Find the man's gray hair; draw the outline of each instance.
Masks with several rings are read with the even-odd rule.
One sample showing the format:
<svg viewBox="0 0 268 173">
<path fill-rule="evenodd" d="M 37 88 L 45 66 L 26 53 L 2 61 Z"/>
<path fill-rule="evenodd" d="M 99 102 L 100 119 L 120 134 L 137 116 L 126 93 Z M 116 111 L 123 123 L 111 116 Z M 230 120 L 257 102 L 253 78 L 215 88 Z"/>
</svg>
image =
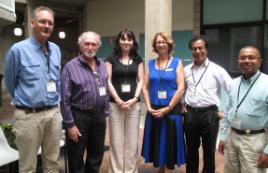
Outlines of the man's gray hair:
<svg viewBox="0 0 268 173">
<path fill-rule="evenodd" d="M 87 36 L 91 35 L 95 36 L 98 42 L 98 46 L 99 48 L 102 44 L 100 35 L 95 32 L 91 31 L 88 31 L 83 33 L 79 36 L 78 41 L 79 42 L 77 42 L 80 47 L 82 43 Z"/>
<path fill-rule="evenodd" d="M 51 8 L 44 6 L 40 6 L 36 8 L 33 12 L 32 17 L 32 21 L 36 20 L 37 14 L 38 12 L 43 11 L 47 11 L 52 14 L 53 18 L 54 18 L 55 13 L 54 12 Z"/>
</svg>

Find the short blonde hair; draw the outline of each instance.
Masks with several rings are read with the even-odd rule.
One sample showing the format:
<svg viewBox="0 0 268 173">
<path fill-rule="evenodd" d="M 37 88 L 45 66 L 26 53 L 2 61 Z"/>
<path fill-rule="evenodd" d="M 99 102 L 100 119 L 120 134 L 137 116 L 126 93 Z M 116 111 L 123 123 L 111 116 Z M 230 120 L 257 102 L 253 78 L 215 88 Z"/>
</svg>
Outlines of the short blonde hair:
<svg viewBox="0 0 268 173">
<path fill-rule="evenodd" d="M 157 53 L 158 53 L 156 49 L 156 40 L 158 36 L 164 37 L 163 38 L 167 43 L 169 47 L 169 49 L 168 53 L 171 54 L 173 53 L 173 50 L 175 46 L 174 42 L 171 36 L 168 34 L 164 32 L 160 32 L 156 33 L 153 39 L 152 43 L 153 51 Z"/>
</svg>

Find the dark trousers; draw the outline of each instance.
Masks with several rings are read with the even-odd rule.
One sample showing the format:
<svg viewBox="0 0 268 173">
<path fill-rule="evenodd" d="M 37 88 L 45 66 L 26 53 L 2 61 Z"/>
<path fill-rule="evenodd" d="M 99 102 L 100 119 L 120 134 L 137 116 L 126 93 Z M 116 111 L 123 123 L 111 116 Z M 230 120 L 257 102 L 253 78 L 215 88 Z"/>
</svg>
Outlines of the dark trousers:
<svg viewBox="0 0 268 173">
<path fill-rule="evenodd" d="M 184 126 L 186 141 L 187 156 L 186 165 L 186 173 L 198 173 L 199 163 L 199 148 L 202 140 L 203 153 L 204 163 L 203 173 L 215 173 L 215 154 L 216 140 L 218 132 L 219 124 L 219 119 L 217 115 L 217 106 L 211 108 L 203 110 L 198 110 L 187 107 L 187 111 L 188 111 L 184 117 Z"/>
<path fill-rule="evenodd" d="M 79 139 L 79 143 L 75 143 L 68 137 L 68 133 L 66 136 L 67 152 L 68 156 L 69 170 L 70 173 L 98 173 L 100 166 L 102 162 L 104 151 L 104 144 L 106 124 L 106 120 L 104 116 L 96 113 L 95 114 L 90 112 L 84 111 L 73 111 L 74 118 L 75 124 L 79 129 L 82 136 Z M 86 148 L 86 152 L 85 161 L 83 160 Z"/>
</svg>

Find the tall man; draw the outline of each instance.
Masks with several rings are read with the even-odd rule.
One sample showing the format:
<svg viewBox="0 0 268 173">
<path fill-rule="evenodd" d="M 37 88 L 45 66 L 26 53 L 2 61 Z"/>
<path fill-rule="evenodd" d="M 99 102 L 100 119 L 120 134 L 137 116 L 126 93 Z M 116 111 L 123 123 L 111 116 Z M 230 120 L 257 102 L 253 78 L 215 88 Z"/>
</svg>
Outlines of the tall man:
<svg viewBox="0 0 268 173">
<path fill-rule="evenodd" d="M 204 164 L 203 173 L 215 173 L 215 147 L 219 124 L 220 114 L 218 111 L 218 107 L 220 104 L 221 88 L 228 90 L 231 79 L 227 72 L 223 68 L 209 60 L 207 56 L 208 52 L 207 47 L 207 42 L 205 38 L 201 36 L 194 36 L 189 43 L 189 47 L 192 51 L 193 63 L 186 66 L 184 70 L 185 74 L 186 86 L 185 100 L 187 112 L 185 116 L 185 130 L 187 154 L 187 160 L 186 169 L 187 173 L 198 173 L 199 163 L 199 148 L 202 140 L 202 144 L 204 156 Z"/>
<path fill-rule="evenodd" d="M 80 48 L 80 54 L 72 60 L 67 63 L 63 69 L 61 81 L 62 83 L 61 88 L 62 96 L 61 109 L 64 121 L 67 127 L 67 147 L 69 162 L 70 173 L 98 173 L 103 158 L 104 148 L 104 143 L 106 123 L 105 119 L 108 115 L 108 100 L 109 98 L 107 93 L 108 85 L 108 75 L 105 63 L 96 57 L 96 53 L 101 44 L 100 36 L 94 32 L 84 32 L 78 39 L 78 44 Z M 85 148 L 87 149 L 86 161 L 83 160 Z"/>
<path fill-rule="evenodd" d="M 260 53 L 256 47 L 250 46 L 246 46 L 241 49 L 239 53 L 238 62 L 242 75 L 234 80 L 231 85 L 229 96 L 227 101 L 223 123 L 221 124 L 220 139 L 221 139 L 218 150 L 225 156 L 224 172 L 229 173 L 266 173 L 266 169 L 268 166 L 268 135 L 267 131 L 268 127 L 268 89 L 267 91 L 268 83 L 268 76 L 265 74 L 260 72 L 259 69 L 262 61 Z"/>
<path fill-rule="evenodd" d="M 33 30 L 33 36 L 15 44 L 8 50 L 5 60 L 5 80 L 6 86 L 12 98 L 12 102 L 15 106 L 15 122 L 13 128 L 14 133 L 16 137 L 16 142 L 19 152 L 19 169 L 20 173 L 30 173 L 35 172 L 37 160 L 37 152 L 40 146 L 42 147 L 42 159 L 44 172 L 55 173 L 59 171 L 58 159 L 60 146 L 59 145 L 61 130 L 61 121 L 60 110 L 58 105 L 60 100 L 60 75 L 61 53 L 59 47 L 54 43 L 47 41 L 53 31 L 54 23 L 54 13 L 49 7 L 40 6 L 34 10 L 31 23 L 31 26 Z"/>
</svg>

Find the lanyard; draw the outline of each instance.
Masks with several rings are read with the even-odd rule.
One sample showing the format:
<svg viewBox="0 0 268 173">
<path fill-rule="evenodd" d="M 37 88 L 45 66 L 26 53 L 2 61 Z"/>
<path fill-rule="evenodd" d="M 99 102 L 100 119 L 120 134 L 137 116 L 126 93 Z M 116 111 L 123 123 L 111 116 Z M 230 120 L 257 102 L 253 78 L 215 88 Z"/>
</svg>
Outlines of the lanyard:
<svg viewBox="0 0 268 173">
<path fill-rule="evenodd" d="M 207 65 L 200 78 L 199 78 L 198 82 L 196 83 L 196 81 L 195 81 L 194 73 L 193 73 L 193 70 L 191 69 L 191 72 L 192 72 L 192 77 L 195 85 L 194 94 L 196 92 L 196 89 L 208 68 L 209 65 L 209 62 L 208 62 L 208 65 Z M 196 84 L 195 83 L 196 83 Z"/>
<path fill-rule="evenodd" d="M 239 108 L 247 96 L 249 92 L 257 80 L 261 74 L 261 72 L 250 86 L 243 97 L 239 103 L 239 97 L 240 89 L 242 81 L 242 76 L 241 79 L 238 90 L 237 97 L 237 101 L 236 112 L 235 116 L 237 116 L 237 112 Z"/>
<path fill-rule="evenodd" d="M 158 68 L 159 68 L 158 72 L 160 80 L 159 86 L 160 88 L 160 90 L 162 90 L 162 86 L 163 78 L 165 74 L 167 68 L 170 58 L 171 57 L 169 57 L 165 66 L 164 70 L 163 71 L 163 75 L 161 75 L 160 70 L 161 72 L 160 67 L 159 60 L 157 60 Z"/>
<path fill-rule="evenodd" d="M 123 63 L 122 59 L 120 59 L 120 63 L 121 62 L 124 73 L 124 81 L 126 84 L 126 80 L 129 67 L 130 61 L 130 56 L 128 59 L 128 62 L 126 66 L 126 71 L 125 69 L 125 65 Z"/>
<path fill-rule="evenodd" d="M 46 58 L 47 62 L 48 71 L 49 77 L 51 80 L 50 71 L 50 56 L 48 48 L 48 44 L 47 47 L 45 47 L 41 46 L 42 49 Z"/>
</svg>

